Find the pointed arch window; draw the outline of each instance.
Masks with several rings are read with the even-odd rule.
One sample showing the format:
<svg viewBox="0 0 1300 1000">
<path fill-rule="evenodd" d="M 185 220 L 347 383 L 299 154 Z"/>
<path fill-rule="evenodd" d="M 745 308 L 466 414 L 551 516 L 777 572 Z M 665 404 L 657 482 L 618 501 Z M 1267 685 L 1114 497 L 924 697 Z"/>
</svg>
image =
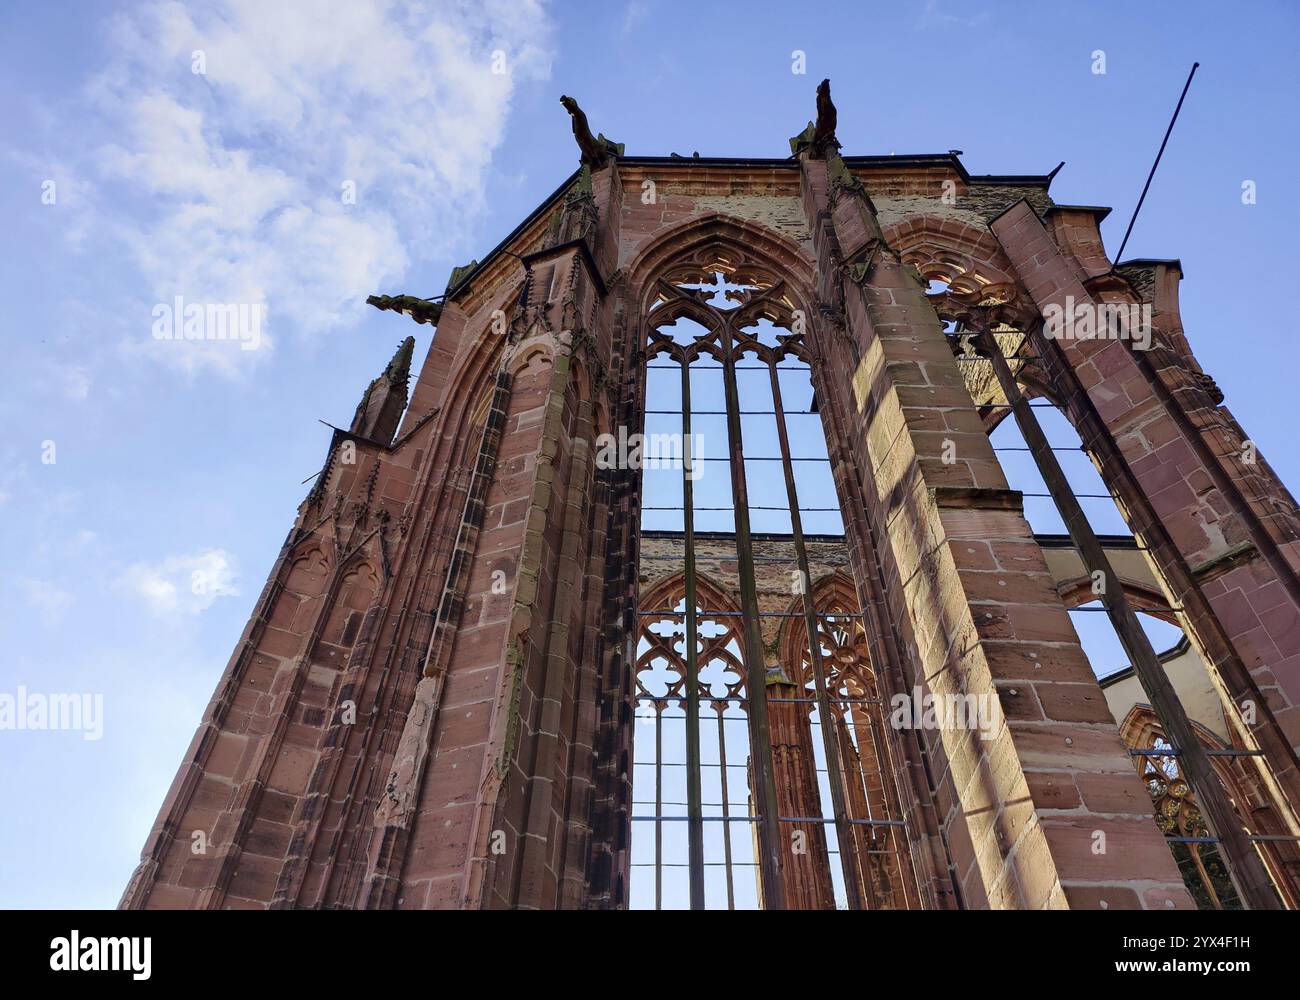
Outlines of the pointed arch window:
<svg viewBox="0 0 1300 1000">
<path fill-rule="evenodd" d="M 863 907 L 873 909 L 902 909 L 911 905 L 904 876 L 908 862 L 897 791 L 892 778 L 896 770 L 886 726 L 889 712 L 868 651 L 868 638 L 851 580 L 838 574 L 819 583 L 813 590 L 817 619 L 817 643 L 829 693 L 825 703 L 842 771 L 846 819 L 841 830 L 841 851 L 847 836 L 854 863 L 849 870 L 842 865 L 836 875 L 857 878 L 857 898 Z M 824 724 L 816 694 L 816 675 L 804 619 L 793 621 L 786 647 L 788 659 L 797 665 L 797 683 L 806 696 L 806 707 L 812 727 L 819 729 Z M 823 813 L 831 817 L 832 798 L 828 784 L 830 775 L 824 744 L 814 739 L 812 746 L 817 765 Z"/>
<path fill-rule="evenodd" d="M 896 864 L 868 886 L 845 866 L 877 864 L 859 852 L 897 853 L 899 840 L 883 832 L 884 816 L 880 770 L 870 779 L 877 798 L 868 806 L 861 761 L 878 759 L 858 752 L 854 741 L 869 734 L 873 748 L 883 734 L 855 715 L 811 710 L 836 696 L 827 684 L 802 684 L 820 673 L 823 643 L 808 643 L 808 622 L 815 622 L 804 526 L 844 548 L 841 506 L 812 375 L 806 304 L 779 275 L 733 248 L 713 245 L 672 263 L 648 287 L 645 310 L 645 455 L 642 477 L 643 581 L 654 575 L 656 555 L 645 552 L 645 532 L 680 532 L 682 572 L 673 589 L 652 588 L 641 594 L 634 739 L 632 905 L 783 908 L 887 905 L 900 880 Z M 699 542 L 730 551 L 715 562 L 730 579 L 708 581 L 695 565 Z M 852 753 L 861 790 L 856 820 L 846 804 L 842 758 Z M 804 655 L 782 656 L 784 624 L 803 622 Z M 826 636 L 855 616 L 861 633 L 860 612 L 846 604 L 825 625 Z M 819 734 L 823 715 L 851 728 L 843 734 Z M 726 694 L 709 675 L 726 663 Z M 687 780 L 670 785 L 672 769 L 684 770 Z M 874 821 L 883 825 L 879 839 L 864 831 Z"/>
<path fill-rule="evenodd" d="M 1082 393 L 1058 355 L 1059 347 L 1044 333 L 1038 311 L 1006 300 L 972 305 L 943 295 L 935 300 L 973 401 L 979 406 L 1009 485 L 1023 492 L 1027 519 L 1036 532 L 1068 532 L 1069 545 L 1077 549 L 1097 600 L 1076 603 L 1070 613 L 1085 649 L 1118 644 L 1135 671 L 1148 700 L 1159 707 L 1161 728 L 1188 734 L 1175 748 L 1170 742 L 1132 746 L 1140 774 L 1155 798 L 1158 820 L 1197 903 L 1212 908 L 1239 906 L 1248 898 L 1252 905 L 1296 904 L 1294 873 L 1277 859 L 1280 852 L 1294 857 L 1299 846 L 1285 817 L 1291 807 L 1279 796 L 1266 803 L 1265 814 L 1280 832 L 1258 835 L 1234 802 L 1230 784 L 1194 736 L 1190 718 L 1156 651 L 1167 625 L 1183 622 L 1186 613 L 1170 595 L 1144 607 L 1116 572 L 1110 552 L 1127 549 L 1149 552 L 1149 539 L 1135 537 L 1121 495 L 1122 480 L 1107 472 L 1104 440 L 1094 435 L 1086 446 L 1074 424 Z M 1257 747 L 1218 747 L 1215 762 L 1230 758 L 1235 766 L 1264 764 Z M 1233 730 L 1246 731 L 1238 706 L 1216 685 L 1206 684 L 1218 693 L 1225 719 L 1234 719 Z M 1059 399 L 1073 387 L 1073 411 Z M 1101 537 L 1099 530 L 1123 537 Z M 1191 796 L 1194 782 L 1199 802 Z"/>
<path fill-rule="evenodd" d="M 1138 771 L 1153 801 L 1156 822 L 1166 838 L 1188 889 L 1200 909 L 1241 909 L 1242 905 L 1221 854 L 1197 805 L 1192 789 L 1182 774 L 1174 748 L 1161 733 L 1150 734 L 1136 761 Z"/>
<path fill-rule="evenodd" d="M 687 726 L 687 672 L 685 579 L 680 574 L 643 595 L 642 605 L 664 610 L 641 615 L 635 672 L 634 773 L 634 825 L 632 845 L 630 900 L 632 908 L 681 908 L 690 902 L 690 876 Z M 749 785 L 748 701 L 737 609 L 722 588 L 701 579 L 696 581 L 695 647 L 696 679 L 693 696 L 701 707 L 698 733 L 705 900 L 711 908 L 750 909 L 758 907 L 755 844 L 749 822 L 754 814 Z"/>
</svg>

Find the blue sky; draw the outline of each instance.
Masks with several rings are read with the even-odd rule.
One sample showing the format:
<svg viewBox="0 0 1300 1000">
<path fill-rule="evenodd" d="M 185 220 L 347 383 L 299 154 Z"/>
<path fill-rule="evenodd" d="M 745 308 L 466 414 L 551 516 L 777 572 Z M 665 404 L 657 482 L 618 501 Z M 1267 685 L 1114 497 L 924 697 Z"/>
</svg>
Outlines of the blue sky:
<svg viewBox="0 0 1300 1000">
<path fill-rule="evenodd" d="M 428 330 L 363 306 L 369 292 L 441 293 L 450 268 L 490 249 L 573 169 L 577 157 L 558 95 L 576 95 L 596 129 L 627 144 L 628 153 L 779 156 L 812 114 L 815 83 L 831 77 L 846 154 L 961 151 L 971 173 L 1042 173 L 1067 160 L 1051 191 L 1057 201 L 1115 206 L 1103 234 L 1115 251 L 1192 60 L 1202 65 L 1126 255 L 1183 259 L 1183 321 L 1198 356 L 1261 451 L 1292 486 L 1300 481 L 1300 459 L 1287 409 L 1294 400 L 1291 332 L 1276 306 L 1294 281 L 1296 60 L 1300 20 L 1289 3 L 1167 5 L 939 2 L 716 6 L 706 4 L 310 3 L 227 0 L 182 5 L 45 1 L 0 6 L 0 212 L 5 220 L 0 329 L 9 373 L 0 404 L 9 431 L 0 439 L 1 691 L 102 693 L 104 734 L 0 731 L 0 905 L 114 906 L 164 794 L 329 439 L 319 420 L 346 424 L 363 389 L 409 332 L 427 348 Z M 260 350 L 154 339 L 152 309 L 180 294 L 191 300 L 265 304 L 267 336 Z M 1241 204 L 1242 181 L 1257 183 L 1258 204 Z M 791 73 L 793 50 L 806 52 L 807 75 Z M 1096 49 L 1106 52 L 1106 74 L 1091 72 Z"/>
</svg>

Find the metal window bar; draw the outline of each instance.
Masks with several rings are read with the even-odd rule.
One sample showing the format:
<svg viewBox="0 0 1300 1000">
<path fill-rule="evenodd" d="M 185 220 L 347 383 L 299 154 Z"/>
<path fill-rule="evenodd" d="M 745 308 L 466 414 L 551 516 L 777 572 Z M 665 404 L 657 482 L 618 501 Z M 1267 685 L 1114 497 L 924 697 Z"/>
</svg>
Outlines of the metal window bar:
<svg viewBox="0 0 1300 1000">
<path fill-rule="evenodd" d="M 723 711 L 717 711 L 720 779 L 722 806 L 722 816 L 725 822 L 730 822 L 730 813 L 726 756 L 726 739 L 724 715 Z M 735 910 L 735 900 L 733 876 L 733 863 L 730 838 L 725 831 L 730 828 L 724 828 L 723 842 L 728 910 Z"/>
<path fill-rule="evenodd" d="M 801 371 L 810 370 L 810 366 L 804 363 L 790 364 L 778 362 L 778 371 Z M 734 371 L 759 371 L 767 369 L 768 365 L 752 365 L 736 364 L 732 361 L 732 367 Z M 697 367 L 696 371 L 723 371 L 725 367 L 710 364 Z M 661 365 L 652 363 L 645 367 L 650 370 L 675 370 L 675 365 Z"/>
<path fill-rule="evenodd" d="M 646 609 L 636 612 L 643 617 L 681 617 L 682 613 L 675 609 Z M 745 612 L 702 609 L 699 613 L 710 617 L 731 618 L 745 618 Z M 756 617 L 803 617 L 803 612 L 782 612 L 758 611 Z M 861 618 L 866 614 L 861 612 L 843 613 L 838 613 L 841 617 L 850 618 Z"/>
<path fill-rule="evenodd" d="M 663 618 L 670 617 L 680 617 L 682 613 L 674 609 L 649 609 L 637 611 L 638 616 Z M 1182 613 L 1185 609 L 1178 607 L 1143 607 L 1136 610 L 1148 613 L 1162 613 L 1175 614 Z M 706 610 L 699 612 L 712 617 L 744 617 L 744 612 L 738 612 L 715 610 Z M 802 617 L 802 612 L 782 612 L 761 611 L 756 614 L 759 618 L 769 617 Z M 1103 607 L 1078 606 L 1068 609 L 1072 613 L 1107 613 L 1107 609 Z M 837 612 L 841 617 L 855 619 L 868 617 L 866 612 Z M 794 560 L 781 560 L 785 562 L 794 562 Z"/>
<path fill-rule="evenodd" d="M 688 852 L 690 865 L 689 894 L 691 909 L 705 909 L 705 890 L 703 874 L 703 818 L 701 802 L 699 672 L 697 657 L 697 638 L 698 634 L 694 529 L 692 462 L 683 462 L 683 481 L 685 552 L 685 651 L 686 663 L 685 680 L 687 687 L 686 726 L 687 784 L 690 824 L 688 832 Z M 690 373 L 689 362 L 683 357 L 681 364 L 682 419 L 684 447 L 688 456 L 691 440 Z"/>
<path fill-rule="evenodd" d="M 785 416 L 801 416 L 805 415 L 820 416 L 820 411 L 814 410 L 785 410 Z M 694 410 L 694 414 L 698 416 L 726 416 L 726 410 Z M 654 410 L 646 409 L 644 415 L 659 415 L 674 416 L 679 414 L 680 410 Z M 1028 406 L 1035 408 L 1057 409 L 1056 404 L 1048 402 L 1027 402 Z M 982 403 L 976 405 L 980 408 L 999 409 L 1010 408 L 1009 404 Z M 740 415 L 773 415 L 774 411 L 758 410 L 742 410 Z M 661 366 L 667 368 L 673 366 Z M 777 369 L 780 371 L 789 369 Z"/>
<path fill-rule="evenodd" d="M 733 497 L 735 504 L 735 542 L 738 560 L 741 605 L 744 612 L 741 652 L 746 671 L 746 691 L 750 699 L 748 715 L 755 794 L 759 811 L 764 818 L 758 825 L 758 841 L 763 905 L 765 909 L 785 909 L 779 850 L 780 831 L 775 821 L 777 800 L 766 701 L 766 669 L 762 654 L 763 644 L 759 627 L 757 589 L 751 542 L 738 387 L 729 317 L 724 319 L 719 328 L 728 435 Z"/>
<path fill-rule="evenodd" d="M 851 840 L 844 791 L 843 761 L 840 756 L 840 747 L 835 737 L 819 636 L 820 619 L 815 608 L 811 585 L 811 573 L 802 528 L 798 497 L 783 406 L 780 384 L 776 366 L 768 363 L 773 405 L 788 501 L 792 534 L 800 574 L 801 592 L 810 662 L 812 671 L 823 740 L 823 748 L 828 771 L 832 805 L 848 909 L 860 909 L 862 904 L 855 852 L 844 849 Z"/>
<path fill-rule="evenodd" d="M 677 505 L 667 505 L 663 506 L 642 506 L 641 511 L 682 511 L 684 507 Z M 840 507 L 800 507 L 799 512 L 840 512 Z M 1115 499 L 1109 494 L 1074 494 L 1079 499 Z M 695 511 L 731 511 L 732 507 L 695 506 Z M 1026 498 L 1038 498 L 1051 499 L 1051 493 L 1023 492 L 1020 494 Z M 751 510 L 785 511 L 787 508 L 783 506 L 751 506 Z"/>
<path fill-rule="evenodd" d="M 682 761 L 665 761 L 661 763 L 663 767 L 687 767 L 686 763 Z M 748 764 L 729 764 L 725 767 L 735 769 L 746 769 Z M 879 771 L 869 771 L 865 773 L 869 776 L 881 776 L 884 772 Z M 825 768 L 815 768 L 815 773 L 822 774 L 828 773 Z M 641 762 L 636 766 L 641 766 L 646 767 L 651 766 L 651 762 Z M 730 721 L 743 721 L 734 718 Z"/>
<path fill-rule="evenodd" d="M 774 563 L 794 565 L 797 561 L 791 557 L 773 556 L 756 556 L 752 557 L 755 563 Z M 679 557 L 675 555 L 664 555 L 645 554 L 638 556 L 641 561 L 654 560 L 667 560 L 678 561 Z M 1135 545 L 1131 547 L 1126 547 L 1123 551 L 1135 551 L 1139 552 L 1152 551 L 1147 547 Z"/>
<path fill-rule="evenodd" d="M 662 800 L 663 778 L 663 756 L 662 735 L 664 730 L 662 712 L 657 703 L 655 709 L 656 714 L 655 737 L 656 742 L 655 753 L 656 776 L 655 781 L 656 803 L 656 815 L 663 815 Z M 663 892 L 662 875 L 663 851 L 663 826 L 656 820 L 655 825 L 655 910 L 662 909 Z"/>
<path fill-rule="evenodd" d="M 1010 357 L 1003 356 L 1008 363 L 1015 362 L 1040 362 L 1044 360 L 1038 355 L 1022 355 L 1018 354 Z M 982 355 L 955 355 L 954 360 L 961 362 L 976 362 L 991 363 L 989 358 Z"/>
<path fill-rule="evenodd" d="M 1300 840 L 1300 836 L 1290 835 L 1247 835 L 1245 839 L 1252 842 L 1261 842 L 1265 843 L 1278 842 L 1294 843 Z M 1213 837 L 1165 836 L 1167 841 L 1173 843 L 1222 843 L 1221 838 Z"/>
<path fill-rule="evenodd" d="M 691 462 L 731 462 L 731 456 L 692 456 Z M 786 460 L 780 456 L 748 456 L 743 459 L 747 462 L 781 462 Z M 1031 452 L 1032 448 L 1019 446 L 994 446 L 992 451 L 1017 452 Z M 1048 446 L 1050 451 L 1069 452 L 1085 452 L 1084 446 Z M 794 462 L 811 462 L 830 463 L 830 458 L 810 457 L 792 457 L 787 460 Z M 646 455 L 646 461 L 671 461 L 670 456 L 660 456 Z"/>
<path fill-rule="evenodd" d="M 1233 748 L 1203 748 L 1203 752 L 1208 756 L 1238 757 L 1261 756 L 1265 755 L 1262 750 L 1244 750 Z M 1166 749 L 1140 749 L 1134 748 L 1129 750 L 1130 756 L 1177 757 L 1181 755 L 1181 751 L 1172 748 Z"/>
<path fill-rule="evenodd" d="M 642 506 L 641 511 L 681 511 L 685 508 L 678 506 Z M 723 507 L 711 506 L 695 506 L 694 511 L 730 511 L 734 509 L 729 506 Z M 788 509 L 783 506 L 768 506 L 754 505 L 749 510 L 776 511 L 784 511 Z M 799 508 L 803 512 L 839 512 L 840 508 Z"/>
<path fill-rule="evenodd" d="M 860 699 L 831 697 L 831 704 L 883 704 L 882 699 Z M 679 702 L 684 700 L 684 696 L 678 696 L 669 694 L 654 696 L 642 694 L 637 697 L 643 701 L 656 700 L 668 702 Z M 769 697 L 768 702 L 773 703 L 788 703 L 817 704 L 817 698 L 783 698 Z M 710 695 L 710 702 L 745 704 L 748 700 L 746 696 L 714 696 Z M 740 721 L 738 718 L 731 721 Z"/>
<path fill-rule="evenodd" d="M 657 815 L 632 815 L 631 820 L 635 822 L 675 822 L 688 821 L 690 817 L 683 815 Z M 727 818 L 720 816 L 703 816 L 703 822 L 765 822 L 764 816 L 746 814 Z M 847 824 L 859 826 L 903 827 L 905 822 L 897 820 L 846 819 Z M 826 824 L 837 822 L 833 817 L 781 817 L 777 816 L 776 822 L 794 823 L 799 822 Z"/>
</svg>

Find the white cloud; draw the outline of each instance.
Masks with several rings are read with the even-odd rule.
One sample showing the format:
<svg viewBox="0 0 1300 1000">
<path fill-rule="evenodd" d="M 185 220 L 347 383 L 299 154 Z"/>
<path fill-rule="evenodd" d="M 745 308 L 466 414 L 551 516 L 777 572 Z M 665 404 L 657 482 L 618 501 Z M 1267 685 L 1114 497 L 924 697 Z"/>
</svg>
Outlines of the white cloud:
<svg viewBox="0 0 1300 1000">
<path fill-rule="evenodd" d="M 482 189 L 493 151 L 500 144 L 515 87 L 549 75 L 549 22 L 536 0 L 383 0 L 367 4 L 346 0 L 212 0 L 199 4 L 152 2 L 117 14 L 111 31 L 109 60 L 87 91 L 110 136 L 94 151 L 102 185 L 118 189 L 121 198 L 104 198 L 107 219 L 147 281 L 147 294 L 166 304 L 179 294 L 191 302 L 265 304 L 269 337 L 278 338 L 285 327 L 311 334 L 358 317 L 366 295 L 396 283 L 415 257 L 446 253 L 482 202 Z M 263 352 L 241 350 L 233 342 L 153 341 L 147 312 L 138 323 L 141 350 L 166 363 L 188 370 L 210 366 L 232 373 Z M 203 74 L 192 73 L 196 52 L 202 52 Z M 355 188 L 355 203 L 344 201 L 344 184 Z"/>
<path fill-rule="evenodd" d="M 238 596 L 239 592 L 234 582 L 236 574 L 232 557 L 222 549 L 212 549 L 190 556 L 171 556 L 156 564 L 134 563 L 116 581 L 118 588 L 141 598 L 152 613 L 161 616 L 177 613 L 196 614 L 208 608 L 219 597 Z"/>
<path fill-rule="evenodd" d="M 975 14 L 965 16 L 946 12 L 939 9 L 938 0 L 927 0 L 915 25 L 918 30 L 957 28 L 972 28 L 986 22 L 989 16 L 988 11 L 982 11 Z"/>
<path fill-rule="evenodd" d="M 57 624 L 62 618 L 63 613 L 72 602 L 72 595 L 51 581 L 34 578 L 24 578 L 19 583 L 28 604 L 39 612 L 42 622 L 47 625 Z"/>
<path fill-rule="evenodd" d="M 64 393 L 68 399 L 76 401 L 84 401 L 89 397 L 92 381 L 89 369 L 86 365 L 73 365 L 60 370 L 60 374 L 63 384 Z"/>
<path fill-rule="evenodd" d="M 649 8 L 639 0 L 630 0 L 625 9 L 621 32 L 621 36 L 626 39 L 631 36 L 637 25 L 649 15 Z"/>
</svg>

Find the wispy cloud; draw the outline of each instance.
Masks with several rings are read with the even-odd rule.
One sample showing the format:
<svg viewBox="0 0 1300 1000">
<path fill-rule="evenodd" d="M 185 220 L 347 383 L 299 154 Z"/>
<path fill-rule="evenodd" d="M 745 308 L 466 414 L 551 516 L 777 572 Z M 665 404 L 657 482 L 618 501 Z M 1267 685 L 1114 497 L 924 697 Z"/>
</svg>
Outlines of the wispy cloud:
<svg viewBox="0 0 1300 1000">
<path fill-rule="evenodd" d="M 211 0 L 201 4 L 150 2 L 120 13 L 112 20 L 108 59 L 85 89 L 105 132 L 91 147 L 101 217 L 144 278 L 143 296 L 168 304 L 178 295 L 190 302 L 266 305 L 267 338 L 316 333 L 357 318 L 366 295 L 397 280 L 415 259 L 446 252 L 482 203 L 484 178 L 504 131 L 512 96 L 519 84 L 549 75 L 549 18 L 540 4 L 529 0 L 470 2 L 398 0 L 361 4 L 346 0 Z M 154 342 L 147 310 L 138 318 L 139 347 L 150 356 L 188 371 L 210 367 L 232 374 L 263 352 L 241 350 L 232 342 Z"/>
<path fill-rule="evenodd" d="M 211 549 L 194 555 L 169 557 L 156 564 L 134 563 L 115 581 L 118 588 L 141 599 L 153 614 L 163 616 L 174 614 L 196 614 L 205 610 L 219 597 L 238 596 L 239 591 L 235 584 L 236 572 L 232 557 L 222 549 Z"/>
<path fill-rule="evenodd" d="M 972 14 L 957 14 L 940 10 L 938 0 L 925 0 L 915 28 L 922 30 L 942 28 L 972 28 L 986 22 L 990 16 L 988 11 L 982 11 Z"/>
<path fill-rule="evenodd" d="M 50 580 L 31 578 L 23 578 L 19 583 L 27 604 L 36 610 L 44 624 L 53 625 L 62 620 L 63 613 L 72 603 L 72 595 Z"/>
<path fill-rule="evenodd" d="M 625 8 L 621 31 L 621 36 L 626 39 L 632 35 L 638 24 L 642 22 L 649 14 L 649 6 L 640 0 L 630 0 Z"/>
</svg>

